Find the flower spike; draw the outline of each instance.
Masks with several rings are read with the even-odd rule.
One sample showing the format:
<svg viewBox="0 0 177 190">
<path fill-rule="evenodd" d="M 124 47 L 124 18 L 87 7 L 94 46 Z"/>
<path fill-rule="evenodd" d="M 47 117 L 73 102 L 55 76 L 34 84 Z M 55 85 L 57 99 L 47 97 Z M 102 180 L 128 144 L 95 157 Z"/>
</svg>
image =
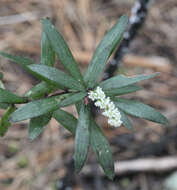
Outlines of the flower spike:
<svg viewBox="0 0 177 190">
<path fill-rule="evenodd" d="M 113 126 L 116 127 L 117 127 L 121 126 L 122 122 L 121 119 L 121 115 L 118 109 L 119 108 L 116 108 L 114 104 L 110 99 L 110 97 L 106 97 L 106 96 L 103 90 L 99 86 L 94 90 L 89 92 L 88 94 L 88 98 L 95 102 L 94 104 L 101 109 L 104 109 L 104 112 L 102 114 L 107 117 L 108 117 L 108 123 Z"/>
</svg>

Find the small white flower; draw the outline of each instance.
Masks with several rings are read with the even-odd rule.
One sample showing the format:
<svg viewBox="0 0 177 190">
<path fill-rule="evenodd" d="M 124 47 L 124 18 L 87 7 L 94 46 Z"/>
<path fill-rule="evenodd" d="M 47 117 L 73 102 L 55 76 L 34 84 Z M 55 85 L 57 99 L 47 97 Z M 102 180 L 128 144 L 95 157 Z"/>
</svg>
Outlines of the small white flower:
<svg viewBox="0 0 177 190">
<path fill-rule="evenodd" d="M 113 102 L 110 102 L 108 106 L 109 108 L 109 110 L 115 110 L 115 106 Z"/>
<path fill-rule="evenodd" d="M 98 97 L 97 93 L 93 92 L 89 92 L 88 95 L 90 96 L 88 96 L 91 100 L 95 101 L 94 100 L 98 99 Z"/>
<path fill-rule="evenodd" d="M 98 99 L 104 99 L 105 98 L 105 94 L 104 93 L 100 87 L 97 87 L 96 91 L 95 89 L 95 93 L 98 95 Z"/>
<path fill-rule="evenodd" d="M 95 102 L 95 104 L 96 106 L 101 108 L 102 109 L 107 109 L 105 110 L 109 109 L 110 99 L 108 96 L 107 98 L 97 99 L 99 100 Z"/>
<path fill-rule="evenodd" d="M 98 87 L 93 91 L 90 91 L 88 94 L 88 98 L 89 98 L 93 101 L 95 101 L 95 106 L 100 107 L 98 108 L 104 109 L 104 112 L 102 114 L 107 117 L 108 117 L 108 123 L 113 126 L 118 127 L 122 124 L 121 117 L 121 115 L 118 109 L 119 108 L 116 108 L 114 104 L 110 99 L 110 97 L 106 97 L 106 96 L 102 88 Z"/>
<path fill-rule="evenodd" d="M 103 115 L 109 117 L 109 118 L 113 118 L 117 116 L 116 115 L 114 111 L 112 110 L 107 110 L 103 112 Z"/>
<path fill-rule="evenodd" d="M 102 101 L 99 100 L 95 102 L 95 106 L 100 107 L 102 109 L 103 109 L 103 105 Z"/>
<path fill-rule="evenodd" d="M 108 118 L 108 123 L 113 126 L 115 127 L 119 127 L 122 123 L 122 121 L 121 120 L 109 119 Z"/>
</svg>

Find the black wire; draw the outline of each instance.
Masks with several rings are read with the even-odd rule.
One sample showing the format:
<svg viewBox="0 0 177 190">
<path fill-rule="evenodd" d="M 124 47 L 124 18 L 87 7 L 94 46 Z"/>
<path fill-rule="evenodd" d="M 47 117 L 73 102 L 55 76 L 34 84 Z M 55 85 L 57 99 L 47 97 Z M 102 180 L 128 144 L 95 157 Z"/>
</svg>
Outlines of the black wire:
<svg viewBox="0 0 177 190">
<path fill-rule="evenodd" d="M 117 49 L 113 58 L 108 64 L 106 69 L 104 73 L 103 80 L 105 80 L 110 78 L 115 75 L 114 74 L 118 68 L 124 55 L 128 52 L 128 48 L 130 44 L 137 35 L 145 20 L 148 12 L 148 5 L 150 1 L 151 0 L 140 0 L 136 2 L 134 7 L 132 8 L 132 12 L 131 16 L 129 20 L 129 24 L 127 30 L 124 34 L 123 39 L 120 45 Z"/>
</svg>

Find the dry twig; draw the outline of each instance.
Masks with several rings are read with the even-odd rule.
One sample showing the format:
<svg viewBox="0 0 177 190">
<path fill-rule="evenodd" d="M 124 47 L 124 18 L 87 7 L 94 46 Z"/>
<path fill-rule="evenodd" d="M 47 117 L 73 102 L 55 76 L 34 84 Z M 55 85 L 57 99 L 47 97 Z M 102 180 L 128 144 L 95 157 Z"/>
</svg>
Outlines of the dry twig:
<svg viewBox="0 0 177 190">
<path fill-rule="evenodd" d="M 177 157 L 175 156 L 159 158 L 144 158 L 132 160 L 123 161 L 119 161 L 115 162 L 115 174 L 118 175 L 122 175 L 133 172 L 163 172 L 172 170 L 177 168 Z M 86 175 L 92 175 L 93 171 L 92 172 L 92 167 L 88 166 L 84 168 L 83 173 Z M 102 174 L 103 176 L 103 173 Z"/>
<path fill-rule="evenodd" d="M 38 19 L 40 14 L 38 13 L 40 12 L 36 12 L 36 11 L 34 12 L 27 12 L 19 14 L 18 14 L 7 16 L 0 17 L 0 25 L 15 24 L 22 22 L 34 20 Z"/>
</svg>

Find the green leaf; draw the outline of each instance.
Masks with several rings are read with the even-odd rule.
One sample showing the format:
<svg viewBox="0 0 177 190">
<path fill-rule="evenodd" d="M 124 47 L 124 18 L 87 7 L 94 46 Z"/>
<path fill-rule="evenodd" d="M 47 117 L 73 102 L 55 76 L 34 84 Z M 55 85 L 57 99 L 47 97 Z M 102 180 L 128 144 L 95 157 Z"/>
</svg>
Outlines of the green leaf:
<svg viewBox="0 0 177 190">
<path fill-rule="evenodd" d="M 55 60 L 55 54 L 52 48 L 45 32 L 42 32 L 41 45 L 41 64 L 49 66 L 54 66 Z M 33 99 L 38 99 L 45 96 L 47 94 L 51 93 L 57 87 L 52 86 L 45 82 L 41 82 L 29 90 L 29 91 L 24 95 Z"/>
<path fill-rule="evenodd" d="M 168 120 L 159 112 L 157 111 L 153 108 L 149 106 L 138 101 L 131 100 L 127 100 L 122 98 L 115 98 L 114 101 L 115 105 L 126 113 L 131 115 L 134 116 L 142 118 L 155 122 L 163 124 L 168 124 Z"/>
<path fill-rule="evenodd" d="M 98 162 L 99 162 L 103 169 L 106 175 L 111 179 L 113 179 L 115 174 L 114 173 L 114 162 L 112 157 L 112 153 L 108 142 L 106 138 L 99 127 L 93 119 L 91 121 L 91 129 L 90 142 L 93 149 L 96 154 Z"/>
<path fill-rule="evenodd" d="M 114 175 L 114 164 L 110 147 L 108 142 L 106 138 L 99 127 L 98 127 L 94 120 L 90 121 L 92 122 L 90 128 L 91 132 L 90 137 L 90 144 L 96 154 L 97 158 L 97 159 L 103 168 L 103 171 L 104 169 L 106 175 L 111 179 L 113 179 Z M 67 129 L 74 135 L 77 127 L 77 119 L 72 115 L 62 110 L 58 110 L 54 112 L 53 117 L 61 124 Z M 79 104 L 77 108 L 81 107 L 82 103 L 81 105 Z"/>
<path fill-rule="evenodd" d="M 97 48 L 94 54 L 86 72 L 84 79 L 87 83 L 89 88 L 93 88 L 97 83 L 99 78 L 103 72 L 107 61 L 112 53 L 120 42 L 122 38 L 128 22 L 128 17 L 126 16 L 122 16 L 118 21 L 106 35 Z"/>
<path fill-rule="evenodd" d="M 107 96 L 118 96 L 134 92 L 141 90 L 142 90 L 142 88 L 136 85 L 130 85 L 125 87 L 119 88 L 108 90 L 106 90 L 104 91 Z"/>
<path fill-rule="evenodd" d="M 4 103 L 0 103 L 0 109 L 7 109 L 9 106 L 9 104 Z"/>
<path fill-rule="evenodd" d="M 45 96 L 46 95 L 50 93 L 57 88 L 55 87 L 50 85 L 45 82 L 42 82 L 38 84 L 30 89 L 25 95 L 25 96 L 30 98 L 34 100 L 37 99 L 38 99 Z"/>
<path fill-rule="evenodd" d="M 53 67 L 55 62 L 55 53 L 52 48 L 49 40 L 47 37 L 46 33 L 43 30 L 41 40 L 41 64 L 51 66 Z"/>
<path fill-rule="evenodd" d="M 79 114 L 82 103 L 82 101 L 80 101 L 76 103 L 75 102 L 75 106 L 78 114 Z"/>
<path fill-rule="evenodd" d="M 14 94 L 7 90 L 0 88 L 0 103 L 25 103 L 27 100 L 27 98 L 18 96 Z"/>
<path fill-rule="evenodd" d="M 5 103 L 0 103 L 0 109 L 7 109 L 9 106 L 9 104 Z M 0 81 L 0 88 L 5 89 L 5 88 L 1 80 Z"/>
<path fill-rule="evenodd" d="M 78 90 L 84 90 L 83 86 L 73 78 L 69 76 L 63 72 L 59 70 L 52 67 L 47 66 L 43 65 L 40 65 L 34 64 L 27 67 L 38 77 L 38 78 L 47 82 L 50 84 L 55 85 L 62 89 L 65 87 L 66 88 L 68 88 Z"/>
<path fill-rule="evenodd" d="M 155 73 L 151 75 L 138 75 L 131 77 L 127 77 L 123 75 L 119 75 L 111 78 L 102 82 L 101 82 L 99 86 L 105 91 L 107 90 L 111 90 L 119 88 L 126 87 L 126 86 L 134 84 L 143 80 L 146 80 L 154 77 L 158 75 L 160 73 Z"/>
<path fill-rule="evenodd" d="M 127 128 L 131 130 L 133 129 L 132 125 L 129 119 L 124 112 L 119 109 L 121 115 L 121 119 L 123 123 L 123 125 Z"/>
<path fill-rule="evenodd" d="M 76 79 L 83 84 L 83 78 L 76 62 L 70 50 L 65 41 L 61 35 L 55 28 L 52 24 L 49 19 L 42 19 L 43 29 L 50 41 L 51 45 L 53 48 L 59 59 L 64 66 L 66 70 L 70 73 L 72 77 Z"/>
<path fill-rule="evenodd" d="M 26 66 L 32 64 L 34 64 L 34 61 L 28 58 L 14 55 L 10 55 L 10 54 L 4 52 L 0 52 L 0 56 L 2 56 L 18 64 L 24 68 L 28 70 Z"/>
<path fill-rule="evenodd" d="M 46 125 L 48 124 L 51 119 L 52 115 L 52 113 L 47 113 L 49 114 L 42 115 L 38 117 L 33 118 L 30 120 L 29 129 L 29 137 L 32 141 L 33 140 L 40 135 L 40 134 L 43 130 Z"/>
<path fill-rule="evenodd" d="M 3 82 L 0 80 L 0 88 L 5 89 Z"/>
<path fill-rule="evenodd" d="M 62 95 L 53 97 L 51 97 L 47 98 L 33 101 L 24 105 L 24 106 L 17 109 L 10 117 L 10 121 L 12 122 L 16 122 L 32 118 L 40 116 L 46 114 L 55 110 L 58 109 L 59 105 L 63 99 L 64 100 L 67 96 L 68 98 L 69 94 Z"/>
<path fill-rule="evenodd" d="M 63 110 L 59 109 L 57 110 L 53 113 L 53 117 L 65 128 L 70 131 L 74 136 L 75 134 L 75 133 L 77 125 L 77 119 L 71 114 Z"/>
<path fill-rule="evenodd" d="M 73 95 L 69 97 L 62 101 L 63 102 L 59 105 L 62 107 L 65 107 L 73 104 L 77 102 L 78 102 L 84 98 L 87 94 L 86 92 L 81 92 L 79 93 L 73 94 Z"/>
<path fill-rule="evenodd" d="M 75 143 L 75 150 L 74 154 L 75 164 L 75 168 L 76 172 L 79 172 L 82 168 L 86 159 L 88 153 L 89 147 L 89 143 L 90 133 L 89 129 L 90 119 L 90 112 L 88 107 L 83 103 L 80 110 L 78 122 L 76 130 Z"/>
<path fill-rule="evenodd" d="M 55 54 L 45 33 L 46 32 L 42 32 L 41 43 L 41 64 L 49 66 L 54 66 L 55 60 Z M 38 99 L 45 96 L 46 95 L 50 93 L 54 90 L 57 88 L 53 86 L 52 86 L 45 82 L 41 82 L 30 89 L 25 95 L 26 97 L 30 97 L 33 100 Z"/>
<path fill-rule="evenodd" d="M 11 124 L 8 120 L 9 119 L 9 115 L 14 112 L 16 108 L 14 106 L 10 106 L 7 111 L 2 117 L 0 123 L 0 136 L 4 136 L 6 132 L 7 132 L 9 127 Z"/>
<path fill-rule="evenodd" d="M 0 72 L 0 81 L 3 77 L 3 73 Z"/>
</svg>

